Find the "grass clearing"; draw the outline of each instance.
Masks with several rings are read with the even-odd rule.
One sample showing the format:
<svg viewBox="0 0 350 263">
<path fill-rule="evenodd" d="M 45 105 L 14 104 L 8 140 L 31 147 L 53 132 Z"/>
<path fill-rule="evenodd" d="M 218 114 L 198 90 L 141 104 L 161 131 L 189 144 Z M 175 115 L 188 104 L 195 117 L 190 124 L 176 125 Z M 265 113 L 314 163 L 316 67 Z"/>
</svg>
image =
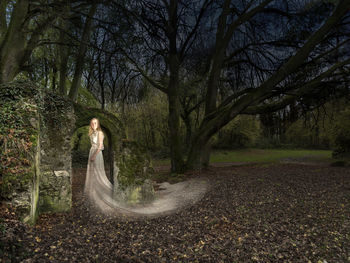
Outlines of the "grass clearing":
<svg viewBox="0 0 350 263">
<path fill-rule="evenodd" d="M 210 161 L 211 163 L 224 162 L 272 162 L 279 161 L 282 159 L 289 158 L 293 159 L 294 158 L 298 159 L 303 158 L 310 160 L 319 161 L 323 161 L 330 160 L 331 158 L 332 151 L 328 150 L 301 150 L 279 149 L 241 149 L 243 150 L 227 151 L 217 151 L 213 152 Z"/>
<path fill-rule="evenodd" d="M 248 162 L 276 162 L 286 158 L 295 159 L 304 159 L 310 161 L 317 161 L 332 162 L 332 150 L 302 150 L 280 149 L 241 149 L 239 150 L 219 150 L 215 151 L 211 154 L 210 163 L 231 162 L 235 163 Z M 154 159 L 153 162 L 154 166 L 159 166 L 170 165 L 170 159 Z"/>
</svg>

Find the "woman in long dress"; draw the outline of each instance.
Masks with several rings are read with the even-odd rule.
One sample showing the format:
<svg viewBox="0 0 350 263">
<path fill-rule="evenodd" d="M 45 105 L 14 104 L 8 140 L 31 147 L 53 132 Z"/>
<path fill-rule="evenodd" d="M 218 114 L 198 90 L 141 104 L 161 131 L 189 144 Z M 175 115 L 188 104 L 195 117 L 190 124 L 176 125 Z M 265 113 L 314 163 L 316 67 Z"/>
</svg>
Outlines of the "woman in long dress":
<svg viewBox="0 0 350 263">
<path fill-rule="evenodd" d="M 112 197 L 113 193 L 113 187 L 111 183 L 108 179 L 105 172 L 104 166 L 104 162 L 102 152 L 104 149 L 103 141 L 104 139 L 104 135 L 101 129 L 99 121 L 96 117 L 90 120 L 89 135 L 91 144 L 91 148 L 89 154 L 85 184 L 84 189 L 84 193 L 90 202 L 92 204 L 96 206 L 104 212 L 111 211 L 114 202 Z"/>
</svg>

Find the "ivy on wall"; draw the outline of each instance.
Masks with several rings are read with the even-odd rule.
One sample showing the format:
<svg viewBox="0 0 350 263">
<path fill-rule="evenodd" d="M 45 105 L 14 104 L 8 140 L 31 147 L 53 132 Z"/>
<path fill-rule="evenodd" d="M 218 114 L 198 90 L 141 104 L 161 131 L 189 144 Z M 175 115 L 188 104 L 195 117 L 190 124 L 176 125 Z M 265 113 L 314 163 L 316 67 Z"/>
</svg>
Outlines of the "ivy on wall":
<svg viewBox="0 0 350 263">
<path fill-rule="evenodd" d="M 15 190 L 22 191 L 27 187 L 29 180 L 33 179 L 34 171 L 32 165 L 35 153 L 35 148 L 37 145 L 38 132 L 36 127 L 37 121 L 38 101 L 40 101 L 40 95 L 36 87 L 23 81 L 19 81 L 0 85 L 0 99 L 1 103 L 0 112 L 0 168 L 1 198 L 6 199 L 11 198 L 11 195 Z"/>
<path fill-rule="evenodd" d="M 40 128 L 49 128 L 49 133 L 55 138 L 57 131 L 61 130 L 62 121 L 66 116 L 66 110 L 68 101 L 53 92 L 38 87 L 29 81 L 21 80 L 0 85 L 0 99 L 1 103 L 0 112 L 0 171 L 1 199 L 11 199 L 13 193 L 24 191 L 28 186 L 29 181 L 32 180 L 35 172 L 34 163 L 35 154 L 40 132 Z M 50 127 L 40 127 L 39 122 L 43 124 L 47 123 Z M 45 122 L 40 121 L 41 118 L 45 118 Z"/>
</svg>

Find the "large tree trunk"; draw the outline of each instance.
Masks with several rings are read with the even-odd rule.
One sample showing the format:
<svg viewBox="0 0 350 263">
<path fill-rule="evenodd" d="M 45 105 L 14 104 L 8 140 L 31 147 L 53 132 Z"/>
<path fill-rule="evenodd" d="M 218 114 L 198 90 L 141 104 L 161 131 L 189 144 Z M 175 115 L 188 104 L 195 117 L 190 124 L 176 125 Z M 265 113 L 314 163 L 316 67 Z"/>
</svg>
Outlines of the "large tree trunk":
<svg viewBox="0 0 350 263">
<path fill-rule="evenodd" d="M 60 22 L 60 26 L 61 28 L 59 38 L 59 44 L 60 42 L 59 51 L 59 78 L 58 89 L 60 94 L 65 96 L 67 94 L 66 85 L 66 77 L 68 69 L 68 65 L 69 51 L 67 45 L 66 45 L 68 41 L 67 42 L 66 32 L 68 29 L 68 21 L 63 19 Z M 66 5 L 65 9 L 67 14 L 69 11 L 69 5 Z"/>
<path fill-rule="evenodd" d="M 29 0 L 20 0 L 15 4 L 14 8 L 9 26 L 5 33 L 3 32 L 1 37 L 0 48 L 0 83 L 11 81 L 15 76 L 19 73 L 23 58 L 25 54 L 25 47 L 27 40 L 26 38 L 27 34 L 23 32 L 26 28 L 25 24 L 27 16 L 29 4 Z M 2 25 L 2 29 L 4 29 L 4 25 Z"/>
<path fill-rule="evenodd" d="M 186 130 L 185 143 L 187 146 L 191 144 L 192 134 L 192 119 L 190 115 L 188 114 L 182 117 L 182 118 L 186 128 Z"/>
<path fill-rule="evenodd" d="M 170 63 L 170 71 L 171 69 L 170 78 L 168 89 L 169 113 L 169 118 L 170 142 L 171 164 L 171 171 L 180 173 L 183 172 L 184 165 L 182 153 L 180 130 L 180 106 L 178 90 L 178 64 L 177 57 L 171 54 Z"/>
<path fill-rule="evenodd" d="M 217 95 L 220 75 L 221 73 L 222 65 L 225 55 L 225 51 L 230 41 L 228 40 L 232 37 L 225 37 L 225 33 L 227 25 L 227 17 L 229 13 L 230 5 L 230 1 L 226 0 L 223 6 L 223 10 L 219 18 L 214 51 L 212 56 L 211 69 L 209 73 L 209 77 L 207 83 L 207 89 L 205 105 L 205 116 L 209 115 L 216 110 Z M 200 148 L 200 157 L 196 157 L 196 162 L 199 162 L 194 166 L 199 167 L 207 167 L 209 164 L 211 149 L 210 140 L 205 140 Z"/>
<path fill-rule="evenodd" d="M 84 64 L 85 60 L 85 56 L 87 47 L 87 43 L 89 39 L 92 26 L 92 19 L 95 13 L 97 8 L 97 4 L 95 3 L 94 2 L 90 8 L 88 16 L 87 15 L 86 20 L 83 32 L 81 41 L 76 59 L 76 66 L 74 76 L 69 94 L 69 98 L 73 100 L 74 101 L 76 101 L 78 94 L 78 90 L 80 86 L 83 69 Z"/>
<path fill-rule="evenodd" d="M 206 104 L 205 107 L 205 116 L 208 116 L 216 110 L 217 94 L 218 90 L 219 80 L 221 72 L 222 63 L 224 58 L 224 50 L 220 49 L 220 45 L 222 45 L 221 41 L 217 40 L 216 52 L 214 53 L 212 67 L 207 84 Z M 197 165 L 205 167 L 209 166 L 209 163 L 211 151 L 211 145 L 209 139 L 203 146 L 201 152 L 201 158 L 197 161 L 201 162 Z"/>
<path fill-rule="evenodd" d="M 202 161 L 201 159 L 203 155 L 203 151 L 205 151 L 209 140 L 204 134 L 195 133 L 197 134 L 193 136 L 189 150 L 188 157 L 187 159 L 185 168 L 188 170 L 195 169 L 199 169 L 203 167 Z"/>
<path fill-rule="evenodd" d="M 170 78 L 168 86 L 169 115 L 169 121 L 168 119 L 170 134 L 170 143 L 171 165 L 171 171 L 173 172 L 182 173 L 184 168 L 184 163 L 182 153 L 180 130 L 180 111 L 179 88 L 179 71 L 180 63 L 178 54 L 177 49 L 176 41 L 177 35 L 177 16 L 178 0 L 171 0 L 170 3 L 168 13 L 169 13 L 168 32 L 168 36 L 170 44 L 169 64 Z"/>
<path fill-rule="evenodd" d="M 29 13 L 29 6 L 31 1 L 27 0 L 18 0 L 15 4 L 11 15 L 11 19 L 8 28 L 5 26 L 3 18 L 0 24 L 0 83 L 13 80 L 17 74 L 21 71 L 30 57 L 34 49 L 36 48 L 41 35 L 54 20 L 58 16 L 53 13 L 47 16 L 41 14 L 34 17 L 32 17 L 33 14 Z M 0 11 L 0 16 L 6 14 L 6 1 L 1 0 Z M 29 24 L 36 27 L 34 28 L 29 28 Z M 45 18 L 42 21 L 41 18 Z"/>
</svg>

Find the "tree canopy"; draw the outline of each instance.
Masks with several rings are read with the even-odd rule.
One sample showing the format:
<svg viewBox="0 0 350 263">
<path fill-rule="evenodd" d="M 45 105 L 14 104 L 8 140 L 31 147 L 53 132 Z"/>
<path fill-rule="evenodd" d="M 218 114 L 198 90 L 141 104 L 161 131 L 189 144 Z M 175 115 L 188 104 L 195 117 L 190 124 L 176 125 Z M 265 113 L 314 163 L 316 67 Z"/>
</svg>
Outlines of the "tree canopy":
<svg viewBox="0 0 350 263">
<path fill-rule="evenodd" d="M 125 106 L 140 101 L 151 88 L 156 89 L 165 94 L 167 101 L 169 140 L 172 170 L 177 172 L 208 164 L 210 152 L 210 140 L 233 119 L 242 114 L 265 114 L 283 109 L 289 111 L 302 107 L 312 109 L 332 99 L 349 94 L 349 42 L 350 2 L 345 0 L 333 1 L 287 1 L 261 0 L 257 1 L 207 0 L 186 1 L 182 0 L 98 1 L 53 1 L 7 0 L 0 3 L 0 82 L 6 82 L 18 78 L 29 78 L 55 90 L 73 100 L 77 100 L 79 88 L 84 87 L 101 103 L 101 107 L 125 113 Z M 181 129 L 182 122 L 186 127 L 184 135 Z"/>
</svg>

